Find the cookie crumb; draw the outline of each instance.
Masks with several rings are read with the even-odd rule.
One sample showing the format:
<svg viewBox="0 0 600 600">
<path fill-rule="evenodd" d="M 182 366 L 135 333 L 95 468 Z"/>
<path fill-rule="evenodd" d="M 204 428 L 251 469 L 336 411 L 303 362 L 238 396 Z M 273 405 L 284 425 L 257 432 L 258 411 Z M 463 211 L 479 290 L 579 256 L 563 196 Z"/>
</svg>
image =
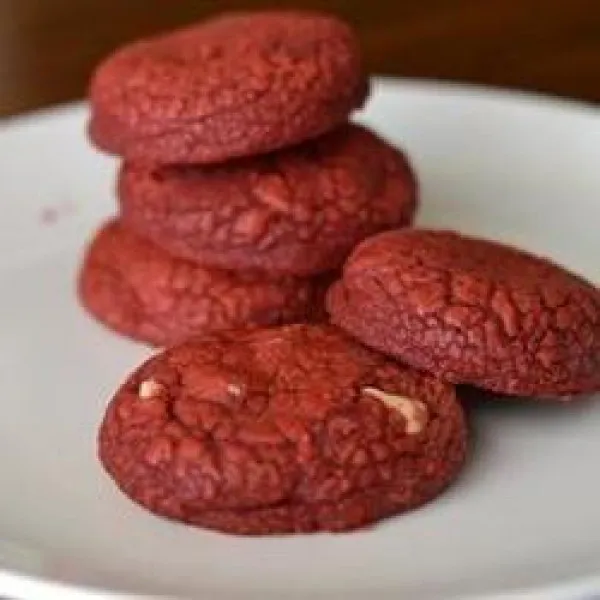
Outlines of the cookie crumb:
<svg viewBox="0 0 600 600">
<path fill-rule="evenodd" d="M 390 393 L 371 387 L 363 387 L 362 392 L 375 398 L 381 401 L 392 409 L 400 412 L 406 421 L 405 433 L 409 435 L 414 435 L 420 433 L 424 428 L 428 421 L 428 412 L 427 405 L 421 401 Z"/>
<path fill-rule="evenodd" d="M 40 220 L 43 225 L 54 225 L 62 218 L 68 216 L 76 211 L 76 207 L 74 203 L 70 201 L 65 201 L 60 204 L 52 206 L 43 207 L 40 213 Z"/>
<path fill-rule="evenodd" d="M 145 400 L 153 398 L 159 396 L 164 390 L 164 386 L 160 383 L 152 379 L 144 380 L 139 386 L 138 391 L 139 398 Z"/>
</svg>

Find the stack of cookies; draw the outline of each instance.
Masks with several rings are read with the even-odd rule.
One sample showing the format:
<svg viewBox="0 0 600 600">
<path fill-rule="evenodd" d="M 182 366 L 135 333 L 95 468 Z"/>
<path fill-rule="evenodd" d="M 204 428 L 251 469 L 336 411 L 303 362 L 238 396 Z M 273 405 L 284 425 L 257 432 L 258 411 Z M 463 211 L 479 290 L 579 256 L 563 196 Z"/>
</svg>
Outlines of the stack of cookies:
<svg viewBox="0 0 600 600">
<path fill-rule="evenodd" d="M 170 345 L 195 334 L 251 325 L 271 325 L 324 319 L 324 292 L 355 244 L 374 233 L 411 224 L 417 205 L 417 185 L 406 156 L 367 129 L 349 122 L 350 113 L 364 104 L 369 90 L 358 41 L 350 26 L 334 17 L 309 12 L 231 13 L 170 34 L 130 44 L 105 60 L 94 74 L 90 91 L 92 113 L 89 134 L 96 147 L 123 158 L 117 185 L 120 216 L 103 225 L 88 248 L 80 279 L 80 295 L 86 308 L 102 322 L 125 335 L 157 345 Z"/>
<path fill-rule="evenodd" d="M 510 396 L 570 400 L 600 389 L 600 290 L 551 261 L 498 243 L 451 232 L 409 228 L 416 209 L 416 183 L 405 156 L 368 130 L 348 122 L 349 114 L 364 102 L 368 90 L 355 37 L 349 27 L 332 17 L 303 13 L 262 13 L 227 16 L 159 39 L 134 44 L 105 61 L 93 78 L 91 136 L 98 146 L 125 158 L 119 177 L 120 217 L 103 227 L 89 249 L 81 278 L 81 297 L 92 313 L 110 326 L 137 339 L 173 346 L 145 362 L 128 377 L 109 404 L 99 434 L 99 457 L 107 472 L 125 494 L 157 515 L 239 535 L 351 530 L 420 506 L 436 497 L 458 477 L 467 458 L 470 438 L 456 383 Z M 332 324 L 324 322 L 324 302 Z M 211 332 L 176 343 L 192 334 Z"/>
</svg>

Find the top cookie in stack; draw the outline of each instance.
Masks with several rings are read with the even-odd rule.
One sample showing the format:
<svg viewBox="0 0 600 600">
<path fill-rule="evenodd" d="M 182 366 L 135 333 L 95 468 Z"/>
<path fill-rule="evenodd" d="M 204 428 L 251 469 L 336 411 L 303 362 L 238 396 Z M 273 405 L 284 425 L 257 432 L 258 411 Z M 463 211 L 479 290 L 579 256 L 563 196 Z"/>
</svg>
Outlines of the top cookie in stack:
<svg viewBox="0 0 600 600">
<path fill-rule="evenodd" d="M 349 123 L 349 116 L 365 102 L 369 88 L 357 37 L 348 24 L 332 16 L 311 12 L 275 11 L 227 14 L 170 34 L 130 44 L 100 64 L 89 87 L 92 108 L 89 136 L 98 148 L 123 157 L 118 186 L 121 216 L 110 230 L 110 243 L 97 238 L 88 251 L 81 278 L 81 299 L 100 320 L 131 336 L 148 340 L 148 321 L 154 343 L 172 343 L 184 336 L 229 325 L 268 324 L 317 318 L 327 274 L 339 268 L 356 243 L 377 232 L 411 224 L 417 207 L 417 185 L 410 165 L 403 153 L 364 127 Z M 243 290 L 242 275 L 271 285 L 268 299 L 260 295 L 260 309 L 228 307 L 218 320 L 211 317 L 215 303 L 226 304 L 226 292 L 210 293 L 211 280 L 223 281 L 223 270 Z M 160 290 L 146 277 L 144 284 L 136 275 L 150 257 L 163 266 Z M 203 280 L 197 299 L 171 314 L 179 321 L 174 328 L 164 307 L 179 302 L 195 287 L 195 276 Z M 311 290 L 293 312 L 286 309 L 283 297 L 300 282 Z M 180 271 L 186 267 L 184 291 L 163 273 Z M 156 275 L 158 267 L 144 271 Z"/>
<path fill-rule="evenodd" d="M 228 14 L 162 37 L 135 43 L 122 49 L 100 65 L 93 79 L 90 92 L 93 110 L 90 133 L 97 146 L 130 159 L 162 164 L 182 163 L 212 164 L 238 157 L 260 154 L 297 144 L 325 133 L 344 123 L 353 109 L 362 106 L 369 88 L 363 69 L 359 44 L 351 29 L 336 18 L 314 14 L 293 12 Z"/>
</svg>

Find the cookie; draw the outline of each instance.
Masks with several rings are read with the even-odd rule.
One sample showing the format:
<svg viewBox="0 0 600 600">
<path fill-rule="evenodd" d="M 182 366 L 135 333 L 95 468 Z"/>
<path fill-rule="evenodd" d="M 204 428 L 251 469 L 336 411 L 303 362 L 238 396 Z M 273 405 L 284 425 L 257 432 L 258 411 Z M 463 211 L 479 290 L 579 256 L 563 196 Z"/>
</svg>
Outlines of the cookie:
<svg viewBox="0 0 600 600">
<path fill-rule="evenodd" d="M 150 359 L 125 381 L 109 405 L 99 433 L 99 456 L 104 467 L 125 494 L 154 513 L 191 524 L 239 534 L 266 534 L 354 529 L 420 505 L 435 497 L 456 478 L 464 462 L 467 445 L 466 423 L 452 386 L 393 362 L 357 344 L 332 326 L 303 324 L 264 329 L 231 331 L 191 340 Z"/>
<path fill-rule="evenodd" d="M 117 221 L 110 221 L 97 233 L 87 252 L 79 280 L 80 298 L 85 307 L 100 321 L 114 330 L 137 340 L 160 346 L 173 344 L 195 334 L 248 325 L 266 325 L 308 320 L 323 320 L 323 298 L 330 276 L 312 279 L 285 277 L 270 279 L 256 273 L 234 273 L 208 268 L 183 260 L 173 258 L 162 250 L 132 234 Z"/>
<path fill-rule="evenodd" d="M 600 292 L 588 282 L 546 259 L 494 242 L 469 237 L 447 231 L 404 230 L 380 234 L 360 244 L 346 263 L 342 280 L 334 284 L 327 297 L 327 307 L 334 322 L 368 345 L 453 383 L 465 383 L 508 395 L 558 397 L 567 400 L 569 395 L 600 390 Z"/>
<path fill-rule="evenodd" d="M 92 114 L 89 130 L 92 141 L 101 149 L 127 158 L 162 164 L 179 163 L 212 163 L 273 150 L 316 137 L 345 122 L 352 111 L 362 105 L 369 92 L 358 40 L 349 25 L 333 16 L 304 11 L 266 11 L 229 13 L 172 33 L 136 42 L 119 50 L 99 65 L 92 78 L 89 92 Z"/>
<path fill-rule="evenodd" d="M 411 223 L 417 207 L 417 186 L 413 172 L 405 155 L 365 128 L 355 125 L 348 125 L 330 134 L 287 150 L 210 167 L 186 166 L 155 167 L 133 162 L 123 164 L 118 187 L 122 217 L 129 227 L 174 255 L 227 269 L 258 269 L 274 272 L 305 275 L 338 268 L 357 242 L 379 231 Z"/>
</svg>

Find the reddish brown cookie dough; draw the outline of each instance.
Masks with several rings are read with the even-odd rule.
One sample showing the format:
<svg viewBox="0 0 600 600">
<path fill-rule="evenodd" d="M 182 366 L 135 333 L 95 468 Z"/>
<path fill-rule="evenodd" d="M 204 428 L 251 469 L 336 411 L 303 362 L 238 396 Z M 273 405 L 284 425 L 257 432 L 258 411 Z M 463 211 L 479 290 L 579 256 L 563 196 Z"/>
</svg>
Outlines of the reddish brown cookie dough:
<svg viewBox="0 0 600 600">
<path fill-rule="evenodd" d="M 349 125 L 331 134 L 288 150 L 211 167 L 173 166 L 159 168 L 126 162 L 120 174 L 119 189 L 122 217 L 129 227 L 175 255 L 219 267 L 234 269 L 252 268 L 303 275 L 315 273 L 339 267 L 357 242 L 379 231 L 411 223 L 417 204 L 417 185 L 409 163 L 403 154 L 363 127 Z"/>
<path fill-rule="evenodd" d="M 422 504 L 440 493 L 457 475 L 465 459 L 467 435 L 463 414 L 452 387 L 424 374 L 396 364 L 350 340 L 331 326 L 294 325 L 253 331 L 231 331 L 187 342 L 149 360 L 128 379 L 110 403 L 99 434 L 99 455 L 103 465 L 124 493 L 156 514 L 193 524 L 241 534 L 260 534 L 353 529 Z"/>
<path fill-rule="evenodd" d="M 98 67 L 90 86 L 92 117 L 89 134 L 98 147 L 113 153 L 154 163 L 209 163 L 274 150 L 323 134 L 344 122 L 352 110 L 361 106 L 367 95 L 368 85 L 362 64 L 359 42 L 351 28 L 337 18 L 317 13 L 294 11 L 231 13 L 170 34 L 134 43 L 116 52 Z"/>
<path fill-rule="evenodd" d="M 173 258 L 160 249 L 134 235 L 115 221 L 111 221 L 99 231 L 87 251 L 79 282 L 80 297 L 85 307 L 100 321 L 115 330 L 134 339 L 157 345 L 169 345 L 195 334 L 248 325 L 266 325 L 308 320 L 324 320 L 323 299 L 330 275 L 312 279 L 285 277 L 269 280 L 264 275 L 249 273 L 232 273 L 208 268 L 183 260 Z"/>
<path fill-rule="evenodd" d="M 590 284 L 549 261 L 500 244 L 444 231 L 405 230 L 381 234 L 362 243 L 347 261 L 342 279 L 330 289 L 326 304 L 334 322 L 368 345 L 454 383 L 467 383 L 498 392 L 515 395 L 561 397 L 600 389 L 600 292 Z"/>
</svg>

